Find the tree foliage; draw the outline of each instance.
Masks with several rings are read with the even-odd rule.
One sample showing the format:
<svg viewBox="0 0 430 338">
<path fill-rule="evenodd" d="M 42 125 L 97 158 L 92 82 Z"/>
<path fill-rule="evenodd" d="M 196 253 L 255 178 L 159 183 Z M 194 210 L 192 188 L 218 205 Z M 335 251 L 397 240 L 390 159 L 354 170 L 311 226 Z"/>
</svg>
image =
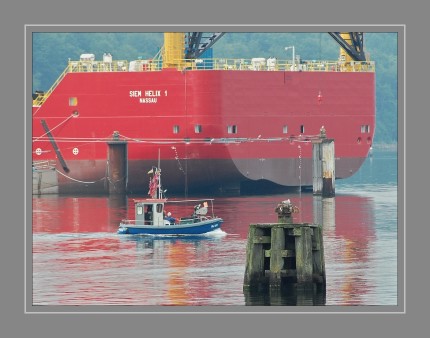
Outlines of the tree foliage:
<svg viewBox="0 0 430 338">
<path fill-rule="evenodd" d="M 163 33 L 57 33 L 33 33 L 32 46 L 32 71 L 33 90 L 48 90 L 65 68 L 69 59 L 78 60 L 82 53 L 94 53 L 100 61 L 104 52 L 110 52 L 116 60 L 134 60 L 140 57 L 144 59 L 152 58 L 157 54 L 163 43 Z M 337 60 L 339 53 L 339 45 L 326 33 L 268 33 L 251 32 L 247 33 L 226 33 L 214 46 L 214 57 L 229 58 L 275 57 L 279 59 L 292 59 L 291 51 L 285 51 L 285 46 L 295 46 L 296 55 L 300 56 L 303 60 Z M 375 143 L 392 143 L 397 142 L 397 75 L 397 33 L 364 33 L 366 52 L 376 64 L 376 124 Z"/>
</svg>

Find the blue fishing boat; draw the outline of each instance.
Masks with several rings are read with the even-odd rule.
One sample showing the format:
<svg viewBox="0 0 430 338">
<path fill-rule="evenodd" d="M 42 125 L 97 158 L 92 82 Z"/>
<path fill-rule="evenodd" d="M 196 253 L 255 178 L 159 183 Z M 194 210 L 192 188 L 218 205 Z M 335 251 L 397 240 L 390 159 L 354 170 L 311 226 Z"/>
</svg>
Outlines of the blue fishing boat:
<svg viewBox="0 0 430 338">
<path fill-rule="evenodd" d="M 174 200 L 170 201 L 163 197 L 164 193 L 161 187 L 161 170 L 154 168 L 149 172 L 155 174 L 150 181 L 148 194 L 152 197 L 146 199 L 134 200 L 135 208 L 135 218 L 131 220 L 125 219 L 121 221 L 117 233 L 122 234 L 164 235 L 193 235 L 209 233 L 221 227 L 223 220 L 215 216 L 213 210 L 213 199 Z M 191 215 L 177 218 L 173 218 L 170 213 L 166 213 L 166 205 L 167 203 L 184 205 L 186 209 L 190 203 L 199 203 L 194 205 L 193 211 Z M 209 205 L 211 209 L 211 215 L 208 215 Z"/>
</svg>

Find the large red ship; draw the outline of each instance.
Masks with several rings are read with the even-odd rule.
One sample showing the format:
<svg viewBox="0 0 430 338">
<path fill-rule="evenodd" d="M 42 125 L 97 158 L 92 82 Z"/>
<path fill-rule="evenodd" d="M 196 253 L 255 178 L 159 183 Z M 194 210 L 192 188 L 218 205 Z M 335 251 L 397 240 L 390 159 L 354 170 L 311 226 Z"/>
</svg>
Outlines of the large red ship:
<svg viewBox="0 0 430 338">
<path fill-rule="evenodd" d="M 335 178 L 347 178 L 357 171 L 367 156 L 372 144 L 375 127 L 375 83 L 374 62 L 353 58 L 344 45 L 338 60 L 330 61 L 278 60 L 274 58 L 232 59 L 204 58 L 202 54 L 187 55 L 187 45 L 192 33 L 165 33 L 165 44 L 159 54 L 151 60 L 116 61 L 107 53 L 100 62 L 91 54 L 85 54 L 77 61 L 70 61 L 63 73 L 49 91 L 33 95 L 32 126 L 33 179 L 33 193 L 106 193 L 109 179 L 108 166 L 108 143 L 116 139 L 127 143 L 127 160 L 124 180 L 128 192 L 139 193 L 148 191 L 148 169 L 159 161 L 163 172 L 163 185 L 173 192 L 208 190 L 225 192 L 231 190 L 303 187 L 312 186 L 312 139 L 318 136 L 323 126 L 328 138 L 335 139 Z M 349 33 L 339 33 L 348 42 Z M 212 43 L 222 35 L 214 33 Z"/>
</svg>

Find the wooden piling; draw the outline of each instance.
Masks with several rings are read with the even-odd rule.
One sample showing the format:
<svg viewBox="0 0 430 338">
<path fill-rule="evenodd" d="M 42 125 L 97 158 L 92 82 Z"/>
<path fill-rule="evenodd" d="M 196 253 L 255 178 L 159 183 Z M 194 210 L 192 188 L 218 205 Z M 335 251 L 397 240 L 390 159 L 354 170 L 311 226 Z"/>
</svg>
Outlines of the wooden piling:
<svg viewBox="0 0 430 338">
<path fill-rule="evenodd" d="M 333 197 L 335 194 L 335 163 L 334 140 L 322 137 L 319 139 L 312 141 L 313 147 L 313 195 L 321 195 L 324 197 Z"/>
<path fill-rule="evenodd" d="M 313 279 L 318 281 L 318 283 L 325 286 L 326 282 L 325 261 L 324 256 L 323 233 L 322 225 L 319 224 L 317 227 L 313 228 L 312 245 L 312 255 Z"/>
<path fill-rule="evenodd" d="M 295 229 L 294 228 L 295 243 L 296 265 L 297 283 L 309 283 L 313 281 L 313 264 L 312 245 L 312 241 L 313 229 L 308 226 L 301 226 Z"/>
<path fill-rule="evenodd" d="M 251 287 L 257 287 L 266 284 L 265 268 L 264 264 L 265 258 L 264 244 L 270 243 L 270 237 L 264 236 L 264 228 L 251 224 L 249 230 L 247 243 L 246 256 L 246 260 L 247 262 L 246 267 L 244 285 Z"/>
<path fill-rule="evenodd" d="M 271 237 L 270 260 L 270 265 L 269 284 L 270 286 L 279 287 L 281 286 L 281 272 L 284 268 L 284 261 L 283 252 L 285 248 L 285 235 L 283 227 L 272 227 L 271 232 Z"/>
<path fill-rule="evenodd" d="M 109 194 L 125 194 L 127 189 L 128 173 L 128 167 L 127 142 L 119 140 L 119 132 L 114 132 L 113 136 L 113 140 L 107 142 L 108 148 L 108 173 L 107 177 Z"/>
</svg>

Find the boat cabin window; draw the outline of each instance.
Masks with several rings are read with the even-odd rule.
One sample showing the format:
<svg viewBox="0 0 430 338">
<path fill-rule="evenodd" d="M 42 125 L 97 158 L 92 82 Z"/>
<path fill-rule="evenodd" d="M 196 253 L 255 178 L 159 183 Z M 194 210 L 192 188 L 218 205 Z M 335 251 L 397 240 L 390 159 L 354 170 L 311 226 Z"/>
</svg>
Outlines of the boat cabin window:
<svg viewBox="0 0 430 338">
<path fill-rule="evenodd" d="M 174 125 L 173 128 L 173 132 L 174 134 L 178 134 L 180 129 L 179 125 Z"/>
<path fill-rule="evenodd" d="M 202 126 L 200 125 L 195 125 L 195 133 L 201 133 L 202 131 Z"/>
<path fill-rule="evenodd" d="M 147 206 L 146 204 L 145 216 L 145 220 L 152 221 L 153 217 L 152 213 L 153 209 L 153 208 L 152 204 L 148 204 Z"/>
<path fill-rule="evenodd" d="M 143 207 L 141 206 L 137 206 L 137 209 L 136 210 L 138 215 L 142 215 L 143 213 Z"/>
<path fill-rule="evenodd" d="M 286 134 L 288 133 L 288 127 L 289 126 L 285 125 L 283 127 L 283 133 Z"/>
<path fill-rule="evenodd" d="M 304 125 L 301 125 L 300 128 L 300 133 L 304 133 L 305 131 Z"/>
<path fill-rule="evenodd" d="M 158 204 L 157 203 L 156 208 L 157 213 L 162 213 L 163 209 L 163 204 Z"/>
</svg>

